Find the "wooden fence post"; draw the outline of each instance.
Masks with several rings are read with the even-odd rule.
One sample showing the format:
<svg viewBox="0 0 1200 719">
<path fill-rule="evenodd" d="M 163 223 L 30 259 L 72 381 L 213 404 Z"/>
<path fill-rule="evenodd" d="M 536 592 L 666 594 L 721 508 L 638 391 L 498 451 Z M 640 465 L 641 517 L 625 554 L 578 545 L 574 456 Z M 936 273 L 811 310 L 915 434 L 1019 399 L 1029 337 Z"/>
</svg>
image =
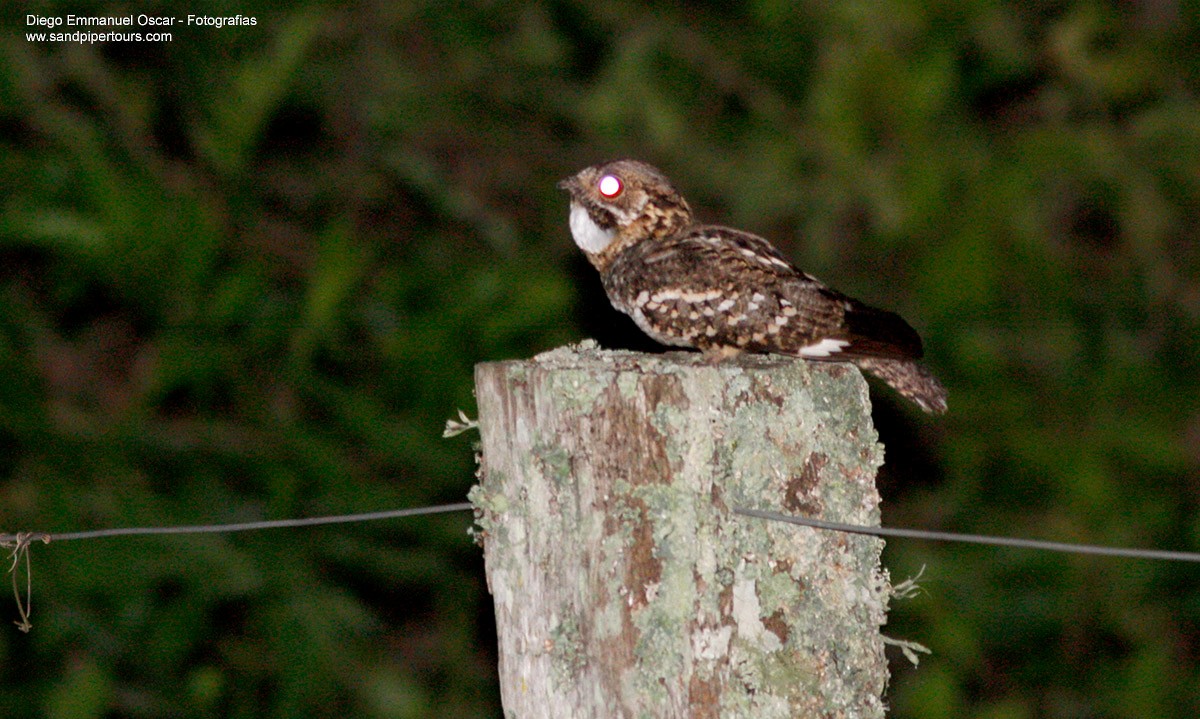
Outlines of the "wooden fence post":
<svg viewBox="0 0 1200 719">
<path fill-rule="evenodd" d="M 873 480 L 883 454 L 869 416 L 866 385 L 855 367 L 759 356 L 712 364 L 695 354 L 650 355 L 602 350 L 587 342 L 527 360 L 480 364 L 475 373 L 483 451 L 479 484 L 472 492 L 484 546 L 488 585 L 495 601 L 502 697 L 506 719 L 883 717 L 887 671 L 881 635 L 890 588 L 879 562 L 883 541 L 734 515 L 733 507 L 765 509 L 878 526 L 880 501 Z"/>
</svg>

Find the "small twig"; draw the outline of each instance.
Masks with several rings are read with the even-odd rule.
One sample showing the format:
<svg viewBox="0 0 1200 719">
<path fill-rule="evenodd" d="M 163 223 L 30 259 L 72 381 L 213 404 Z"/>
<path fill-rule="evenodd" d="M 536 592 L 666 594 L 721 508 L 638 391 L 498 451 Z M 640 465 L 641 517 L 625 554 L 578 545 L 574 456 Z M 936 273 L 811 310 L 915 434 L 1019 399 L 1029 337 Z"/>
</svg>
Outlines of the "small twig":
<svg viewBox="0 0 1200 719">
<path fill-rule="evenodd" d="M 909 599 L 919 594 L 925 590 L 917 584 L 923 575 L 927 565 L 923 564 L 917 574 L 893 586 L 891 592 L 892 596 L 899 599 Z"/>
<path fill-rule="evenodd" d="M 885 645 L 897 646 L 914 667 L 918 667 L 920 659 L 917 653 L 932 654 L 931 650 L 927 647 L 917 642 L 889 637 L 881 634 L 882 639 Z"/>
<path fill-rule="evenodd" d="M 449 438 L 470 430 L 478 428 L 478 419 L 473 420 L 467 417 L 463 411 L 458 409 L 459 420 L 451 419 L 447 420 L 445 428 L 443 432 L 443 438 Z"/>
</svg>

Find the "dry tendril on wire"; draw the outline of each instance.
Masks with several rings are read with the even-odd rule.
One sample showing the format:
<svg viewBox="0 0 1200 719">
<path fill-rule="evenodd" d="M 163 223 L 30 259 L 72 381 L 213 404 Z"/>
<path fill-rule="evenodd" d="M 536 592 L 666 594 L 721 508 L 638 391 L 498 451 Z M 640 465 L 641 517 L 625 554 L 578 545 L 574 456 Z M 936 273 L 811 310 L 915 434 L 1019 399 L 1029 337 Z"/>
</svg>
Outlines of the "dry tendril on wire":
<svg viewBox="0 0 1200 719">
<path fill-rule="evenodd" d="M 27 633 L 33 628 L 30 621 L 31 609 L 31 595 L 32 583 L 30 547 L 35 540 L 47 544 L 52 540 L 49 534 L 34 532 L 22 532 L 16 534 L 14 540 L 0 542 L 0 547 L 11 550 L 12 563 L 9 570 L 12 580 L 13 592 L 20 619 L 14 622 L 20 631 Z M 24 571 L 26 587 L 23 596 L 20 589 L 18 568 L 24 558 Z"/>
</svg>

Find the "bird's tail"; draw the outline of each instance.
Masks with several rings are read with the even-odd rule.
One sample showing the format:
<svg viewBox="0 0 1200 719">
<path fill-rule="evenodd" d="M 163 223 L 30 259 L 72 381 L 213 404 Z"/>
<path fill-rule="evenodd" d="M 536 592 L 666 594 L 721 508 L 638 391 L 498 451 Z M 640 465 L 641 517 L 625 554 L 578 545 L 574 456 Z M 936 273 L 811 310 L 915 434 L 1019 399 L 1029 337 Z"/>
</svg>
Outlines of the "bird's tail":
<svg viewBox="0 0 1200 719">
<path fill-rule="evenodd" d="M 885 382 L 901 395 L 914 402 L 925 411 L 932 414 L 941 414 L 947 410 L 947 392 L 941 383 L 926 367 L 915 361 L 873 358 L 857 358 L 852 361 L 863 370 L 872 374 Z"/>
</svg>

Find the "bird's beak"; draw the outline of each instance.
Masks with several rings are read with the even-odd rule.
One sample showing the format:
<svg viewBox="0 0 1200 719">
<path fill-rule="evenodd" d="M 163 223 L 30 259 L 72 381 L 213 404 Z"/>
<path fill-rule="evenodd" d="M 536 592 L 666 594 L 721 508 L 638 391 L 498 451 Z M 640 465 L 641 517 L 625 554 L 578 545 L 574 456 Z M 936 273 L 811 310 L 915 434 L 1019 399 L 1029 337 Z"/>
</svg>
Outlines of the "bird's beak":
<svg viewBox="0 0 1200 719">
<path fill-rule="evenodd" d="M 566 191 L 573 194 L 578 186 L 578 181 L 576 176 L 571 176 L 560 181 L 555 185 L 558 189 Z"/>
</svg>

